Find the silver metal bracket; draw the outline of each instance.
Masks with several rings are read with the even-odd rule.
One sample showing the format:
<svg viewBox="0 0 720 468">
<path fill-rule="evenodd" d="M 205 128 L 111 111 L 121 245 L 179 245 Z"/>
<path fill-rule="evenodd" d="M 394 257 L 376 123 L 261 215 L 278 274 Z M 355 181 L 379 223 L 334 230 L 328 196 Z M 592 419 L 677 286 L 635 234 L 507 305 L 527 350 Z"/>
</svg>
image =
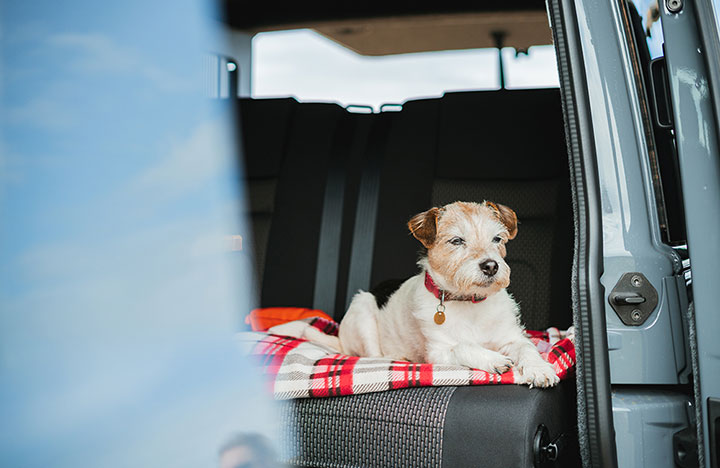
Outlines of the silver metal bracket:
<svg viewBox="0 0 720 468">
<path fill-rule="evenodd" d="M 641 273 L 635 272 L 626 273 L 620 278 L 608 297 L 611 306 L 625 325 L 634 326 L 638 326 L 644 323 L 656 307 L 658 302 L 658 294 L 656 290 L 645 276 Z"/>
</svg>

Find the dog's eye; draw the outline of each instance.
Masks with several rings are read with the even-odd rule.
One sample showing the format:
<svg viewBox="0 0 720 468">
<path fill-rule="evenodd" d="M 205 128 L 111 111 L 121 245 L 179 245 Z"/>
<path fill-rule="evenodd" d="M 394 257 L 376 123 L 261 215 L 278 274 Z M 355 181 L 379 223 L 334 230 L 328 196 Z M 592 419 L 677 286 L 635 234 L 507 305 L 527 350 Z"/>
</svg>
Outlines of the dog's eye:
<svg viewBox="0 0 720 468">
<path fill-rule="evenodd" d="M 459 237 L 455 237 L 448 241 L 448 242 L 452 244 L 457 246 L 462 245 L 465 243 L 464 239 L 463 239 Z"/>
<path fill-rule="evenodd" d="M 503 239 L 499 236 L 495 236 L 492 240 L 492 242 L 496 244 L 501 242 L 502 240 Z"/>
</svg>

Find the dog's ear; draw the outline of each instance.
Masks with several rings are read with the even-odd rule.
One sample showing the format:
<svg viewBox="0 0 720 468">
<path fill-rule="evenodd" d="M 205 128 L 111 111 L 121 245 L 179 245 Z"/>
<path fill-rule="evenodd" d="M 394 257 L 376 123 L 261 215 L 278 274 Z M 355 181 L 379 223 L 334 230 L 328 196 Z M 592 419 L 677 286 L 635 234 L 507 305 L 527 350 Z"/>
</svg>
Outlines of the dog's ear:
<svg viewBox="0 0 720 468">
<path fill-rule="evenodd" d="M 412 217 L 408 223 L 408 227 L 413 236 L 417 239 L 428 249 L 434 243 L 437 233 L 437 220 L 440 212 L 439 208 L 434 207 L 427 211 L 418 214 Z"/>
<path fill-rule="evenodd" d="M 508 231 L 508 236 L 510 240 L 514 239 L 516 237 L 518 229 L 518 221 L 516 213 L 511 209 L 504 205 L 491 202 L 486 202 L 486 205 L 494 210 L 498 218 L 506 227 Z"/>
</svg>

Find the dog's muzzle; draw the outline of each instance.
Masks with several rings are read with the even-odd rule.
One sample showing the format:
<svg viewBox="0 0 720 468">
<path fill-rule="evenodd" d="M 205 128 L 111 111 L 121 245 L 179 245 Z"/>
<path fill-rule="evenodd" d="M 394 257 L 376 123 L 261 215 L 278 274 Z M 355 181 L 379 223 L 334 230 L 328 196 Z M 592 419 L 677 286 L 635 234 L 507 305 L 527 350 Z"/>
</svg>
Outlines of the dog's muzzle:
<svg viewBox="0 0 720 468">
<path fill-rule="evenodd" d="M 497 262 L 493 260 L 485 260 L 479 264 L 480 269 L 485 275 L 489 277 L 493 277 L 498 271 L 499 266 Z"/>
</svg>

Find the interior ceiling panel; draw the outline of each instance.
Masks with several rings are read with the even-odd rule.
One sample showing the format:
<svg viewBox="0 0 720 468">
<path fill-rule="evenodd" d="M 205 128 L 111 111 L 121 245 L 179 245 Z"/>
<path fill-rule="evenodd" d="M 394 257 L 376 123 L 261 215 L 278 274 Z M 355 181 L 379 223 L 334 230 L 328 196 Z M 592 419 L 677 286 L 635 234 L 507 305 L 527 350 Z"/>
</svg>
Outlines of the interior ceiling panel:
<svg viewBox="0 0 720 468">
<path fill-rule="evenodd" d="M 516 1 L 509 4 L 494 5 L 471 11 L 444 5 L 441 12 L 428 7 L 412 5 L 405 6 L 394 2 L 390 5 L 363 4 L 349 8 L 327 8 L 321 9 L 276 7 L 275 12 L 263 6 L 258 9 L 243 9 L 240 0 L 224 0 L 225 21 L 233 28 L 254 33 L 267 31 L 309 28 L 362 55 L 375 56 L 430 51 L 496 47 L 495 32 L 503 34 L 503 45 L 520 49 L 525 49 L 532 45 L 551 44 L 552 38 L 543 1 Z"/>
<path fill-rule="evenodd" d="M 316 25 L 312 28 L 327 37 L 362 55 L 375 56 L 430 51 L 496 47 L 495 33 L 502 33 L 504 45 L 526 50 L 530 45 L 551 44 L 552 38 L 545 11 L 533 12 L 480 13 L 392 18 L 380 18 L 361 22 L 349 20 L 327 24 Z"/>
</svg>

